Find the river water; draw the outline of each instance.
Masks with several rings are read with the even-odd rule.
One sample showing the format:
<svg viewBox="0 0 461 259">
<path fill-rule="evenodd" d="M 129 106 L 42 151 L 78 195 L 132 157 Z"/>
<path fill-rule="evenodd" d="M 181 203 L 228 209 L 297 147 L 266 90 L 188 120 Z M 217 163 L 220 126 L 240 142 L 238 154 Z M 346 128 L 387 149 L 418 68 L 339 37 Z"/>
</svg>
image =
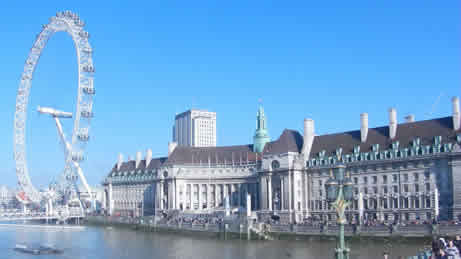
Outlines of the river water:
<svg viewBox="0 0 461 259">
<path fill-rule="evenodd" d="M 294 259 L 298 258 L 309 259 L 329 259 L 333 258 L 334 239 L 321 240 L 317 239 L 303 240 L 254 241 L 238 240 L 221 240 L 200 235 L 184 235 L 177 233 L 164 233 L 144 232 L 121 228 L 89 227 L 82 230 L 57 229 L 49 228 L 44 229 L 7 226 L 0 226 L 0 259 L 7 258 L 82 258 L 95 259 L 99 258 L 142 259 L 147 258 L 170 259 L 234 259 L 251 258 L 280 259 L 287 258 Z M 405 256 L 415 255 L 429 241 L 420 239 L 402 239 L 392 242 L 387 239 L 379 240 L 357 240 L 347 242 L 352 250 L 351 258 L 361 259 L 370 258 L 381 258 L 384 250 L 390 251 L 391 258 L 396 258 L 400 255 Z M 16 243 L 43 244 L 48 244 L 64 249 L 64 253 L 59 255 L 32 255 L 19 253 L 12 249 Z"/>
</svg>

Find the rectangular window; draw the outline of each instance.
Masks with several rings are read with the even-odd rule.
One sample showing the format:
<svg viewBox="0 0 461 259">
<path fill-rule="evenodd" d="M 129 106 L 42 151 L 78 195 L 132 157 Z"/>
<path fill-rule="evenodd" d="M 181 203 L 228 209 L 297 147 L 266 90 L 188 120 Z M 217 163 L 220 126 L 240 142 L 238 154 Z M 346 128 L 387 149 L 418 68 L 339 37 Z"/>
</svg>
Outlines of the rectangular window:
<svg viewBox="0 0 461 259">
<path fill-rule="evenodd" d="M 431 172 L 427 171 L 425 173 L 424 171 L 425 180 L 428 181 L 430 180 L 430 173 Z"/>
<path fill-rule="evenodd" d="M 417 181 L 415 182 L 419 181 L 419 174 L 418 173 L 414 173 L 414 181 Z"/>
<path fill-rule="evenodd" d="M 405 174 L 403 175 L 404 177 L 403 181 L 406 182 L 408 182 L 408 174 Z"/>
<path fill-rule="evenodd" d="M 392 179 L 393 183 L 397 183 L 398 181 L 398 175 L 397 174 L 393 174 L 392 177 Z"/>
<path fill-rule="evenodd" d="M 372 179 L 372 184 L 376 184 L 377 182 L 377 176 L 373 176 Z"/>
<path fill-rule="evenodd" d="M 364 184 L 368 184 L 368 177 L 366 176 L 363 177 L 363 182 Z"/>
<path fill-rule="evenodd" d="M 408 184 L 404 184 L 404 192 L 408 192 L 409 191 Z"/>
<path fill-rule="evenodd" d="M 430 189 L 430 183 L 426 183 L 425 186 L 426 192 L 430 192 L 431 187 Z"/>
<path fill-rule="evenodd" d="M 393 186 L 393 191 L 394 193 L 398 193 L 398 186 Z"/>
<path fill-rule="evenodd" d="M 358 184 L 358 177 L 357 177 L 352 178 L 354 179 L 354 184 Z"/>
<path fill-rule="evenodd" d="M 368 194 L 368 188 L 366 187 L 364 187 L 364 194 Z"/>
<path fill-rule="evenodd" d="M 386 186 L 384 186 L 383 189 L 384 194 L 387 194 L 388 192 L 388 187 Z"/>
<path fill-rule="evenodd" d="M 375 185 L 375 187 L 373 187 L 373 193 L 376 194 L 378 193 L 378 189 Z"/>
<path fill-rule="evenodd" d="M 355 187 L 354 190 L 354 194 L 358 195 L 358 191 L 359 192 L 357 187 Z"/>
<path fill-rule="evenodd" d="M 382 176 L 383 184 L 387 184 L 387 175 L 384 175 Z"/>
<path fill-rule="evenodd" d="M 414 189 L 415 187 L 415 192 L 419 192 L 419 184 L 415 184 Z"/>
</svg>

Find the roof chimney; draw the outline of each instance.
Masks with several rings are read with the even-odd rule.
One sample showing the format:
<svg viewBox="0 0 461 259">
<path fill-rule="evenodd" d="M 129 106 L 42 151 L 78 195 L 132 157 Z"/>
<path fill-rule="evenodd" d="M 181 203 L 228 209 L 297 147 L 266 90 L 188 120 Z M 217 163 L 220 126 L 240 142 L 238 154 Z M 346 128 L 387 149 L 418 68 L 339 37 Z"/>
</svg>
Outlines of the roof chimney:
<svg viewBox="0 0 461 259">
<path fill-rule="evenodd" d="M 394 139 L 396 137 L 397 125 L 397 113 L 395 108 L 390 108 L 389 111 L 389 137 L 390 139 Z"/>
<path fill-rule="evenodd" d="M 117 170 L 120 170 L 121 166 L 123 162 L 123 156 L 120 152 L 118 156 L 117 166 Z"/>
<path fill-rule="evenodd" d="M 304 136 L 303 141 L 302 154 L 304 155 L 304 159 L 307 160 L 309 157 L 313 142 L 315 136 L 314 129 L 314 120 L 310 119 L 304 119 Z"/>
<path fill-rule="evenodd" d="M 460 112 L 459 101 L 458 97 L 453 97 L 452 99 L 453 109 L 453 113 L 452 117 L 453 123 L 453 129 L 456 131 L 460 129 Z"/>
<path fill-rule="evenodd" d="M 407 115 L 405 118 L 405 122 L 407 123 L 411 123 L 415 121 L 415 118 L 413 114 L 409 114 L 411 115 Z"/>
<path fill-rule="evenodd" d="M 142 156 L 140 151 L 139 151 L 136 153 L 136 157 L 135 168 L 138 168 L 139 165 L 141 160 L 141 156 Z"/>
<path fill-rule="evenodd" d="M 173 152 L 177 146 L 177 142 L 169 142 L 168 145 L 168 158 L 172 152 L 173 154 Z"/>
<path fill-rule="evenodd" d="M 151 149 L 147 149 L 146 154 L 146 159 L 145 157 L 146 161 L 146 168 L 148 167 L 152 159 L 152 151 Z"/>
<path fill-rule="evenodd" d="M 367 139 L 368 131 L 368 113 L 362 113 L 360 116 L 360 120 L 361 124 L 360 124 L 361 142 L 364 143 L 365 143 Z"/>
</svg>

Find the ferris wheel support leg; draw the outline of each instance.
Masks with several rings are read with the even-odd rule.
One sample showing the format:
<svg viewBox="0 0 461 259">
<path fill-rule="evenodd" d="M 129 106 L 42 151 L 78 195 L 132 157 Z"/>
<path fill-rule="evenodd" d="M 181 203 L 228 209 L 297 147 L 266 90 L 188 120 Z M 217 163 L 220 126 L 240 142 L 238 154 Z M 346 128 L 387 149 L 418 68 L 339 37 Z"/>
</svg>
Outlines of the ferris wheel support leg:
<svg viewBox="0 0 461 259">
<path fill-rule="evenodd" d="M 58 117 L 52 117 L 54 118 L 59 135 L 64 146 L 64 150 L 66 154 L 66 156 L 71 153 L 71 146 L 69 142 L 67 141 L 66 141 L 64 133 L 62 127 L 62 125 Z"/>
<path fill-rule="evenodd" d="M 89 186 L 84 175 L 82 170 L 77 162 L 74 161 L 73 163 L 77 170 L 79 176 L 86 190 L 87 191 L 90 198 L 91 203 L 93 204 L 94 199 Z"/>
</svg>

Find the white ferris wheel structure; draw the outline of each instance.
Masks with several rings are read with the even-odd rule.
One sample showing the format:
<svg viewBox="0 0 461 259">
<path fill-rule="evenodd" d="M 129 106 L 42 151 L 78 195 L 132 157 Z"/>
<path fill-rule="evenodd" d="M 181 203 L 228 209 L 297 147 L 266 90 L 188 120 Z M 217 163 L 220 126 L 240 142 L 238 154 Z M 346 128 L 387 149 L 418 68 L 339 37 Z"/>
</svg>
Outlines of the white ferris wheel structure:
<svg viewBox="0 0 461 259">
<path fill-rule="evenodd" d="M 94 70 L 92 55 L 92 49 L 88 41 L 89 33 L 83 29 L 85 24 L 76 14 L 69 11 L 59 12 L 51 18 L 48 24 L 43 25 L 41 32 L 37 35 L 24 66 L 20 81 L 16 99 L 16 109 L 14 119 L 14 156 L 19 187 L 25 194 L 29 202 L 50 206 L 55 202 L 66 204 L 73 200 L 77 199 L 81 205 L 80 199 L 76 195 L 78 179 L 83 185 L 91 198 L 91 192 L 80 165 L 84 160 L 84 149 L 89 139 L 90 122 L 93 116 L 93 97 L 95 93 L 94 82 Z M 50 116 L 56 124 L 58 135 L 63 146 L 65 161 L 65 166 L 57 181 L 51 182 L 48 192 L 41 192 L 33 185 L 29 173 L 26 156 L 26 140 L 25 140 L 27 109 L 34 71 L 46 45 L 51 36 L 60 31 L 66 32 L 72 37 L 77 54 L 78 70 L 78 79 L 77 100 L 74 112 L 67 112 L 58 110 L 53 107 L 38 107 L 37 112 Z M 68 140 L 62 126 L 61 119 L 73 120 L 73 129 Z"/>
</svg>

